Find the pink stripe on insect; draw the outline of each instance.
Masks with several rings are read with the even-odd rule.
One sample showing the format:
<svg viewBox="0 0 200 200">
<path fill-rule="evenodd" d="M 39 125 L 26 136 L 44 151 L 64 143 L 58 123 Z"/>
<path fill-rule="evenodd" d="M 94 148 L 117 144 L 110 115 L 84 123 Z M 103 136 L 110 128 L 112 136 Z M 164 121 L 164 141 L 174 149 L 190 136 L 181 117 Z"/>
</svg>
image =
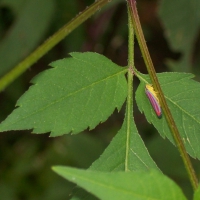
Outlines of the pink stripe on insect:
<svg viewBox="0 0 200 200">
<path fill-rule="evenodd" d="M 162 116 L 162 112 L 158 97 L 157 98 L 156 92 L 155 92 L 153 87 L 151 85 L 147 84 L 145 90 L 145 92 L 155 112 L 158 118 L 161 118 Z"/>
</svg>

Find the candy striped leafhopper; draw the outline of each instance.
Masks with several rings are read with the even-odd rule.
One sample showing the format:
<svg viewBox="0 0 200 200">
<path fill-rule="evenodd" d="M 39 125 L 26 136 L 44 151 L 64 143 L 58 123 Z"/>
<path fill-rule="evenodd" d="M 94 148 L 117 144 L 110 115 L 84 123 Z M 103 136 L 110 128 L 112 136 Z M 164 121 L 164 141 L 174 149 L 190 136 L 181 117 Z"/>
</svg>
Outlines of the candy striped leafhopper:
<svg viewBox="0 0 200 200">
<path fill-rule="evenodd" d="M 157 96 L 155 91 L 153 87 L 151 86 L 153 85 L 147 84 L 145 88 L 145 92 L 155 112 L 158 118 L 161 118 L 162 116 L 162 112 L 158 97 Z"/>
</svg>

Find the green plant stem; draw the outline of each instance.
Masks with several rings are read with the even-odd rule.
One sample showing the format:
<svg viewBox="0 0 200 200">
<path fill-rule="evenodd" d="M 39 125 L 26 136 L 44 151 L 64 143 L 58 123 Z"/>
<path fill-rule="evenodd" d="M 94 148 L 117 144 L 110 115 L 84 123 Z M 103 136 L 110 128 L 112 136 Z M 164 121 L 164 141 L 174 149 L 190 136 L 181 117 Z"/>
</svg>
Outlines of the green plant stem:
<svg viewBox="0 0 200 200">
<path fill-rule="evenodd" d="M 101 0 L 97 1 L 87 8 L 68 23 L 64 26 L 51 37 L 47 40 L 32 53 L 21 62 L 17 65 L 0 79 L 0 91 L 2 91 L 18 77 L 30 67 L 44 55 L 63 39 L 82 23 L 86 20 L 93 14 L 100 9 L 106 4 L 112 1 L 104 0 Z"/>
<path fill-rule="evenodd" d="M 145 41 L 142 29 L 140 24 L 139 17 L 137 11 L 136 4 L 136 0 L 128 0 L 129 9 L 131 10 L 131 15 L 135 32 L 145 63 L 152 82 L 156 92 L 158 92 L 158 94 L 161 104 L 163 110 L 174 139 L 182 158 L 187 171 L 192 185 L 194 190 L 196 190 L 198 186 L 198 180 L 189 157 L 187 153 L 177 127 L 174 120 L 168 107 L 163 93 L 160 86 L 150 55 Z"/>
<path fill-rule="evenodd" d="M 130 135 L 131 134 L 130 127 L 130 123 L 132 119 L 133 121 L 133 75 L 134 57 L 134 31 L 132 22 L 129 9 L 128 10 L 128 25 L 129 33 L 128 40 L 129 38 L 128 47 L 128 84 L 128 88 L 127 103 L 126 108 L 127 126 L 127 133 L 126 144 L 125 167 L 125 171 L 129 171 L 129 167 L 128 169 L 129 163 L 129 153 Z"/>
<path fill-rule="evenodd" d="M 128 41 L 129 39 L 128 44 L 128 65 L 131 70 L 135 69 L 134 68 L 134 30 L 133 26 L 130 11 L 128 6 L 128 26 L 129 32 Z"/>
</svg>

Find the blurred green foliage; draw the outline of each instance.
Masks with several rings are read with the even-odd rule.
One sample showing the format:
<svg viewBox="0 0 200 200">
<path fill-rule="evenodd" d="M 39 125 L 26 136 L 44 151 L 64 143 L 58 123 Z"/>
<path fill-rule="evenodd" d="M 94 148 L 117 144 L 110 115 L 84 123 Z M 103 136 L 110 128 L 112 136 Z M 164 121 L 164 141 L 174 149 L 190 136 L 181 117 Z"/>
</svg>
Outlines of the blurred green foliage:
<svg viewBox="0 0 200 200">
<path fill-rule="evenodd" d="M 99 156 L 108 144 L 113 136 L 119 130 L 123 120 L 124 114 L 123 110 L 119 113 L 115 112 L 108 121 L 98 126 L 95 130 L 74 136 L 66 136 L 55 138 L 49 138 L 48 134 L 42 135 L 34 135 L 27 131 L 21 132 L 6 132 L 0 134 L 0 200 L 11 200 L 26 199 L 30 200 L 39 199 L 58 200 L 68 199 L 74 186 L 73 184 L 67 182 L 55 174 L 51 169 L 51 165 L 66 165 L 83 168 L 89 167 L 94 160 Z M 16 65 L 20 61 L 28 55 L 41 43 L 88 6 L 95 0 L 45 0 L 41 1 L 37 0 L 0 0 L 0 77 Z M 103 54 L 119 65 L 123 66 L 127 64 L 127 13 L 125 1 L 118 0 L 98 12 L 67 37 L 19 78 L 2 93 L 0 95 L 0 120 L 2 121 L 13 109 L 18 98 L 28 89 L 30 80 L 37 74 L 43 70 L 48 68 L 48 64 L 55 60 L 67 57 L 69 52 L 77 51 L 81 52 L 90 51 L 94 51 Z M 145 34 L 147 43 L 157 72 L 170 70 L 165 63 L 166 59 L 180 62 L 183 52 L 179 49 L 172 50 L 170 42 L 166 36 L 166 31 L 162 25 L 165 20 L 161 21 L 158 16 L 157 11 L 157 2 L 153 0 L 138 0 L 138 9 L 141 21 Z M 191 198 L 191 190 L 189 190 L 189 183 L 186 179 L 186 173 L 183 169 L 182 163 L 178 159 L 179 155 L 175 154 L 176 149 L 171 147 L 166 141 L 161 141 L 155 137 L 155 129 L 148 125 L 144 117 L 137 110 L 135 105 L 135 120 L 139 130 L 151 154 L 163 172 L 171 177 L 181 185 L 184 191 L 188 191 L 187 194 Z M 186 60 L 190 63 L 190 72 L 195 71 L 198 78 L 199 70 L 199 31 L 193 40 L 191 59 Z M 135 64 L 138 70 L 144 73 L 146 72 L 139 48 L 136 41 L 135 48 Z M 170 12 L 171 16 L 176 16 L 176 9 Z M 180 9 L 179 17 L 184 13 L 184 9 Z M 195 165 L 197 172 L 199 172 L 198 165 Z M 134 87 L 138 84 L 136 79 Z M 199 26 L 196 23 L 190 25 Z M 174 66 L 172 70 L 177 70 Z M 183 21 L 181 23 L 187 23 Z"/>
</svg>

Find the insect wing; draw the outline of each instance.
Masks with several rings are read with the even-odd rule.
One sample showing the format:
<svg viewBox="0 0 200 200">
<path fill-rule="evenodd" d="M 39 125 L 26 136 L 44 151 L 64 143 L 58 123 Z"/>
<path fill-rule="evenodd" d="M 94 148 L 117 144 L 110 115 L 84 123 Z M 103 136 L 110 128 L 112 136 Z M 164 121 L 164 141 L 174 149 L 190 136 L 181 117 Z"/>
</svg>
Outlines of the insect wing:
<svg viewBox="0 0 200 200">
<path fill-rule="evenodd" d="M 155 112 L 158 118 L 161 118 L 162 117 L 162 113 L 161 108 L 159 103 L 154 95 L 155 94 L 152 94 L 146 87 L 145 92 Z"/>
</svg>

